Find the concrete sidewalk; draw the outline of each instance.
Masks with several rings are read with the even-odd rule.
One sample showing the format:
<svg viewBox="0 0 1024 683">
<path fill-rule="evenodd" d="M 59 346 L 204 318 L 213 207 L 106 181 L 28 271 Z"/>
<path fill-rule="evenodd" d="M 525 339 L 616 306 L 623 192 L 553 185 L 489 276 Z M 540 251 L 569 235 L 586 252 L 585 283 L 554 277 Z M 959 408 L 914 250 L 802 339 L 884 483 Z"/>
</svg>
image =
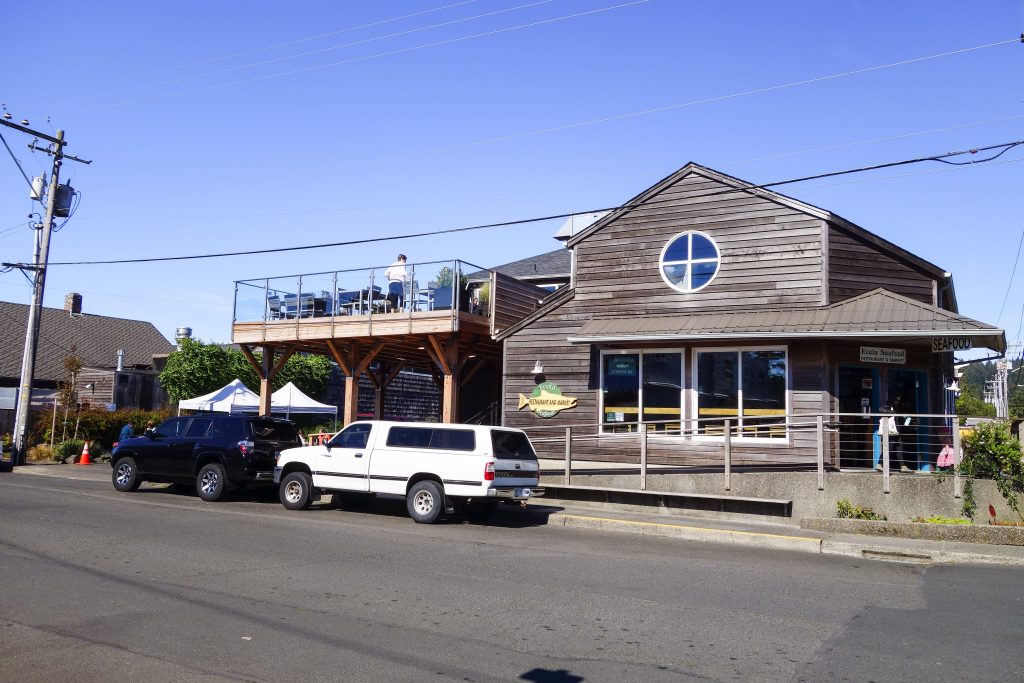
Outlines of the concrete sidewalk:
<svg viewBox="0 0 1024 683">
<path fill-rule="evenodd" d="M 614 507 L 558 500 L 545 497 L 532 500 L 528 506 L 538 513 L 545 514 L 549 525 L 663 537 L 694 541 L 842 556 L 920 564 L 945 563 L 1024 565 L 1024 547 L 843 534 L 800 529 L 798 520 L 785 524 L 661 514 L 654 512 L 625 511 Z M 18 467 L 16 473 L 73 479 L 110 482 L 112 471 L 108 463 L 99 463 L 88 466 L 49 464 Z"/>
</svg>

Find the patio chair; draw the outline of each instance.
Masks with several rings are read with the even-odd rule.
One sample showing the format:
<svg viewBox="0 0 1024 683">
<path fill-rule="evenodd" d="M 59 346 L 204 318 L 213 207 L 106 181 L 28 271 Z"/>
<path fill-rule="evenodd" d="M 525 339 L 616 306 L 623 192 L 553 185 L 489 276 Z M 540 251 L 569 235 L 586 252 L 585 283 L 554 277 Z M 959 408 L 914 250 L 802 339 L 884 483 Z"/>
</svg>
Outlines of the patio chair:
<svg viewBox="0 0 1024 683">
<path fill-rule="evenodd" d="M 269 320 L 277 320 L 282 317 L 281 300 L 277 295 L 268 295 L 267 300 L 267 315 Z"/>
<path fill-rule="evenodd" d="M 303 294 L 300 300 L 299 309 L 299 317 L 312 317 L 315 310 L 313 306 L 313 294 Z"/>
<path fill-rule="evenodd" d="M 298 301 L 298 294 L 286 294 L 283 300 L 283 317 L 287 319 L 293 319 L 297 317 L 299 312 Z"/>
</svg>

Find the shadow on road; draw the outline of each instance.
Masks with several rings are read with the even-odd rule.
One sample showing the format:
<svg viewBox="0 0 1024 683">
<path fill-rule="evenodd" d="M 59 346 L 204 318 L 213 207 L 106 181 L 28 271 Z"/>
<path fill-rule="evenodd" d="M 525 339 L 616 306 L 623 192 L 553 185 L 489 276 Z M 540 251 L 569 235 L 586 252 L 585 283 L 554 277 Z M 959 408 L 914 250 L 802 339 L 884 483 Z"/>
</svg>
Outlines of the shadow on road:
<svg viewBox="0 0 1024 683">
<path fill-rule="evenodd" d="M 564 508 L 533 503 L 524 506 L 516 501 L 500 503 L 494 515 L 484 519 L 471 519 L 456 507 L 456 513 L 443 515 L 437 525 L 458 525 L 481 526 L 510 529 L 546 526 L 551 515 L 561 512 Z M 404 497 L 387 495 L 369 496 L 355 504 L 336 503 L 331 495 L 324 495 L 320 501 L 314 503 L 304 514 L 364 514 L 400 518 L 408 518 Z M 225 493 L 222 499 L 215 504 L 238 502 L 275 505 L 280 505 L 277 488 L 273 486 L 259 486 Z M 164 486 L 143 487 L 137 491 L 136 495 L 198 498 L 193 484 L 168 484 Z"/>
</svg>

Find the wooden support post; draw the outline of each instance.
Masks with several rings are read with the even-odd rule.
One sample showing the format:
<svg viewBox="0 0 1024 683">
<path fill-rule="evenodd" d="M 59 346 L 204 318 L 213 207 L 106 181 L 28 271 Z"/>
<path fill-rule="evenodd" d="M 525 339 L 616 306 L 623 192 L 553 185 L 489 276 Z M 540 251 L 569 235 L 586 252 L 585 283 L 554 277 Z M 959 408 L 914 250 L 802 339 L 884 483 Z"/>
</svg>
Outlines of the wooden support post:
<svg viewBox="0 0 1024 683">
<path fill-rule="evenodd" d="M 433 335 L 429 335 L 427 339 L 433 351 L 432 357 L 443 374 L 442 387 L 442 423 L 455 423 L 458 418 L 458 403 L 459 387 L 458 376 L 461 365 L 459 359 L 458 338 L 452 334 L 444 345 Z"/>
<path fill-rule="evenodd" d="M 890 423 L 893 418 L 887 415 L 882 417 L 881 421 L 882 437 L 882 457 L 883 479 L 883 494 L 891 494 L 890 469 Z"/>
<path fill-rule="evenodd" d="M 731 421 L 727 419 L 724 423 L 724 487 L 726 491 L 731 491 Z"/>
<path fill-rule="evenodd" d="M 269 416 L 271 413 L 271 372 L 273 368 L 274 354 L 274 348 L 266 345 L 263 349 L 262 367 L 260 374 L 260 395 L 259 416 Z"/>
<path fill-rule="evenodd" d="M 825 449 L 824 434 L 824 423 L 822 414 L 816 417 L 817 443 L 817 478 L 818 490 L 824 490 L 824 453 Z"/>
<path fill-rule="evenodd" d="M 640 490 L 647 490 L 647 470 L 648 450 L 647 427 L 646 423 L 641 422 L 639 426 L 640 448 Z"/>
<path fill-rule="evenodd" d="M 571 467 L 572 431 L 572 426 L 565 426 L 565 461 L 564 484 L 569 486 L 571 478 Z"/>
<path fill-rule="evenodd" d="M 368 375 L 374 387 L 374 419 L 379 420 L 383 419 L 383 395 L 384 389 L 381 380 L 377 373 L 369 372 Z"/>
<path fill-rule="evenodd" d="M 954 473 L 953 477 L 954 491 L 954 496 L 957 500 L 962 497 L 962 483 L 960 471 L 961 459 L 961 439 L 958 416 L 954 416 L 952 422 L 952 435 L 954 455 Z"/>
</svg>

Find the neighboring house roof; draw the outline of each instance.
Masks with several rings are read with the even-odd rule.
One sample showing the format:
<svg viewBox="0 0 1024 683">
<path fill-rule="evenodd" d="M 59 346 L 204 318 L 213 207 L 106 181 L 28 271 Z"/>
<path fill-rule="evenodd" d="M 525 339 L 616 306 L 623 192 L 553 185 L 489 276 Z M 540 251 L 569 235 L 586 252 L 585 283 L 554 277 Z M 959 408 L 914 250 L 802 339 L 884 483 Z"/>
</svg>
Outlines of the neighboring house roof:
<svg viewBox="0 0 1024 683">
<path fill-rule="evenodd" d="M 756 195 L 829 222 L 835 226 L 857 237 L 886 250 L 907 263 L 941 280 L 948 279 L 948 273 L 937 266 L 853 223 L 831 212 L 703 166 L 690 162 L 682 168 L 626 202 L 618 209 L 609 213 L 584 230 L 569 238 L 566 245 L 571 248 L 610 223 L 642 205 L 664 190 L 672 186 L 688 175 L 695 174 Z"/>
<path fill-rule="evenodd" d="M 563 247 L 553 251 L 497 266 L 491 269 L 500 273 L 523 280 L 568 279 L 571 274 L 571 252 Z M 488 271 L 477 271 L 466 275 L 469 281 L 482 281 L 488 277 Z"/>
<path fill-rule="evenodd" d="M 569 337 L 571 343 L 584 343 L 785 338 L 883 338 L 918 339 L 960 336 L 971 337 L 976 345 L 1002 352 L 1006 349 L 1005 332 L 1001 329 L 879 288 L 828 306 L 768 309 L 751 312 L 720 312 L 596 319 L 585 323 L 576 335 Z"/>
<path fill-rule="evenodd" d="M 176 348 L 149 322 L 86 314 L 71 315 L 66 309 L 42 308 L 41 313 L 35 372 L 35 381 L 58 381 L 64 378 L 64 359 L 70 354 L 72 346 L 85 367 L 100 368 L 116 368 L 118 348 L 125 350 L 124 367 L 151 366 L 153 354 L 168 354 Z M 0 301 L 0 378 L 20 377 L 29 305 Z"/>
</svg>

